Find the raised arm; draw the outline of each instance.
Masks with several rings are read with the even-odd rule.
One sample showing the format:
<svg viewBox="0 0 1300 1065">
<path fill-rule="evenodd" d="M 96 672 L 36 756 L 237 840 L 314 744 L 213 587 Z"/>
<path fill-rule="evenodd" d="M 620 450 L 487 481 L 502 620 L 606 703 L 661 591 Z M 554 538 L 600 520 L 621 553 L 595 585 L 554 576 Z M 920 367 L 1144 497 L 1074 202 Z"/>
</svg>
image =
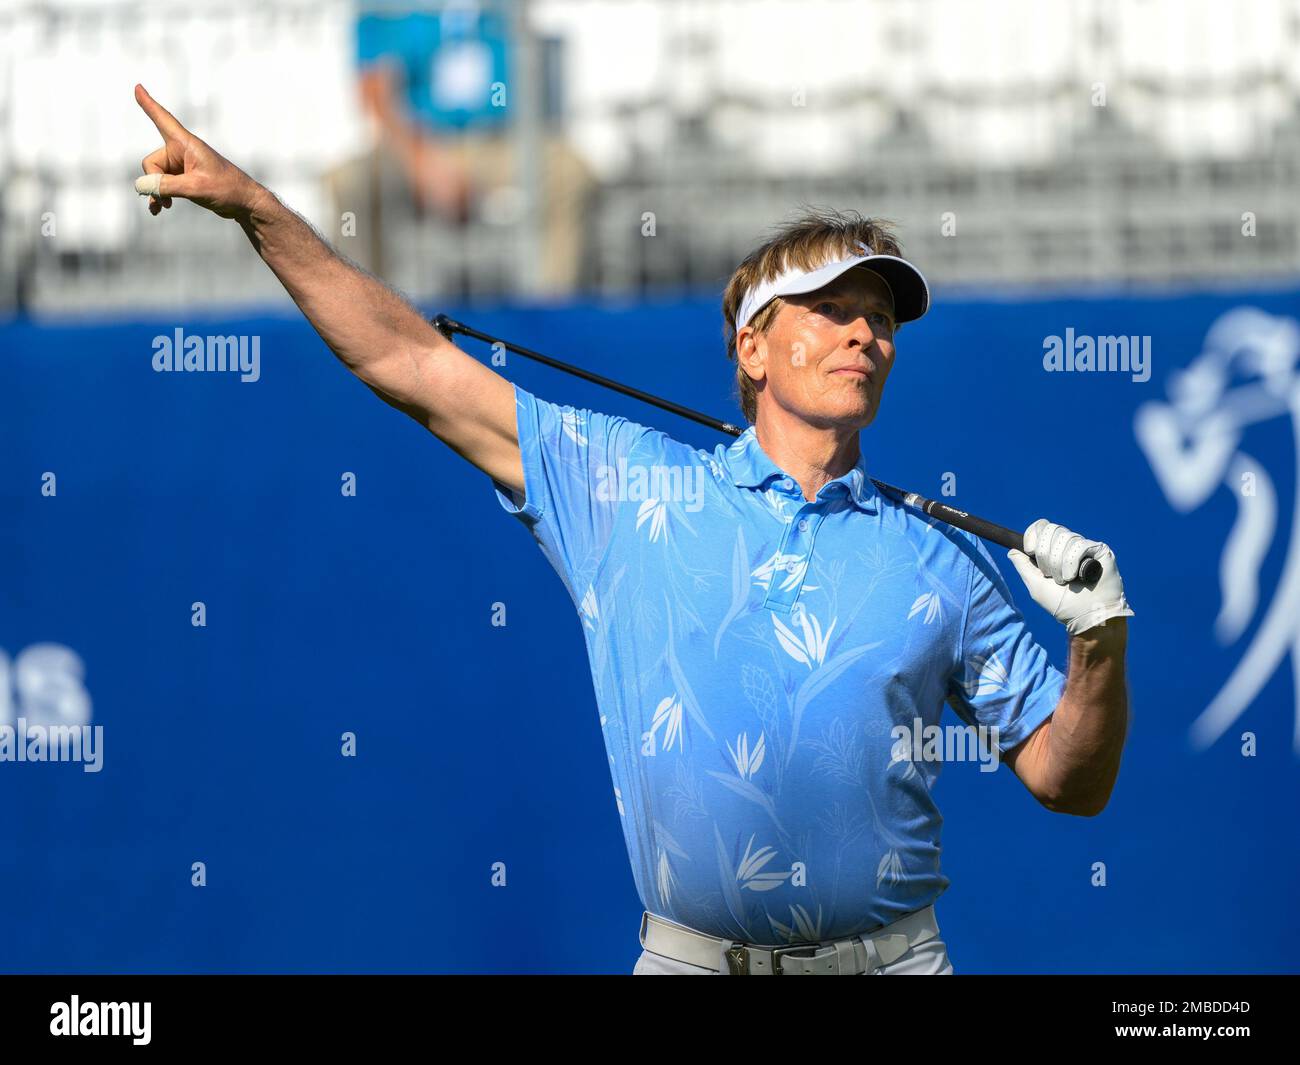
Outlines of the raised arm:
<svg viewBox="0 0 1300 1065">
<path fill-rule="evenodd" d="M 421 423 L 453 450 L 509 489 L 524 493 L 513 389 L 508 381 L 451 344 L 403 298 L 380 281 L 338 255 L 305 220 L 281 203 L 272 193 L 187 130 L 138 84 L 134 96 L 163 136 L 164 144 L 141 162 L 147 181 L 158 174 L 149 209 L 156 216 L 171 205 L 173 196 L 185 199 L 239 223 L 253 245 L 333 353 L 382 399 Z"/>
</svg>

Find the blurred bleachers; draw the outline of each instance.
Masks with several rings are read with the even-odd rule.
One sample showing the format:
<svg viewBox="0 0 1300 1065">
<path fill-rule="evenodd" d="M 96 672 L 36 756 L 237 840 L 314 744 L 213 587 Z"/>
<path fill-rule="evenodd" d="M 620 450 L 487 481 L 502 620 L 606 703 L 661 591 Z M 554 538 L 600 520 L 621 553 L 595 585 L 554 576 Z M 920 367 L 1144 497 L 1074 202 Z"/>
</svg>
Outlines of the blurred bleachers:
<svg viewBox="0 0 1300 1065">
<path fill-rule="evenodd" d="M 1047 7 L 1023 0 L 974 5 L 954 0 L 691 0 L 533 0 L 514 6 L 522 41 L 541 61 L 522 68 L 511 100 L 562 99 L 559 127 L 594 171 L 599 188 L 584 222 L 584 267 L 575 287 L 608 295 L 717 287 L 759 233 L 801 201 L 854 207 L 900 221 L 907 249 L 943 284 L 1055 286 L 1282 278 L 1300 273 L 1300 0 L 1261 0 L 1234 8 L 1199 0 L 1079 0 Z M 256 265 L 240 230 L 185 207 L 153 220 L 129 185 L 158 138 L 130 95 L 139 80 L 183 121 L 332 236 L 339 229 L 322 179 L 331 169 L 367 150 L 374 134 L 357 104 L 352 0 L 219 0 L 173 9 L 126 0 L 11 0 L 0 14 L 0 309 L 52 314 L 288 301 L 272 275 Z M 519 167 L 516 192 L 461 227 L 429 217 L 386 233 L 385 277 L 418 298 L 528 297 L 536 285 L 528 265 L 547 253 L 536 226 L 537 168 Z M 537 108 L 511 115 L 519 146 L 538 144 Z M 1242 235 L 1245 213 L 1254 213 L 1255 236 Z"/>
<path fill-rule="evenodd" d="M 158 135 L 134 103 L 131 86 L 142 80 L 196 132 L 274 188 L 306 216 L 320 220 L 323 207 L 318 171 L 361 142 L 348 71 L 347 4 L 338 0 L 278 0 L 270 4 L 217 2 L 179 8 L 144 5 L 82 2 L 18 3 L 0 15 L 3 50 L 3 226 L 1 275 L 7 299 L 20 301 L 34 311 L 108 311 L 155 305 L 256 302 L 284 296 L 270 272 L 249 270 L 247 241 L 236 227 L 219 225 L 195 210 L 172 211 L 159 226 L 130 187 L 144 155 L 158 145 Z M 53 212 L 54 236 L 41 235 L 43 213 Z"/>
</svg>

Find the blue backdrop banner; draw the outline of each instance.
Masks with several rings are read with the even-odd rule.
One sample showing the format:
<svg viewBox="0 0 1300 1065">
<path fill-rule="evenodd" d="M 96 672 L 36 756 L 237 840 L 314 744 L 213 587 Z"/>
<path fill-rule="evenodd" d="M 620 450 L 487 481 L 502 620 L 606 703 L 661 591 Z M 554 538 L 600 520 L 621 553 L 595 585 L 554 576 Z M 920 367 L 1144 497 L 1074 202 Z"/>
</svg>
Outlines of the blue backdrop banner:
<svg viewBox="0 0 1300 1065">
<path fill-rule="evenodd" d="M 611 787 L 579 619 L 562 585 L 523 527 L 501 510 L 488 479 L 348 375 L 302 319 L 198 317 L 0 329 L 0 726 L 90 725 L 79 763 L 0 757 L 0 969 L 9 972 L 631 972 L 640 914 Z M 1300 859 L 1293 819 L 1300 806 L 1300 464 L 1300 291 L 1046 300 L 942 300 L 923 322 L 903 328 L 880 415 L 861 439 L 873 475 L 1017 529 L 1045 516 L 1114 548 L 1135 615 L 1129 622 L 1130 737 L 1112 802 L 1096 819 L 1049 814 L 1010 773 L 954 761 L 937 779 L 948 889 L 935 908 L 954 968 L 959 972 L 1296 972 Z M 447 309 L 470 324 L 728 420 L 739 420 L 715 299 L 626 307 Z M 499 371 L 542 398 L 624 416 L 710 451 L 724 438 L 703 427 L 509 355 Z M 1064 669 L 1066 633 L 1030 599 L 1001 547 L 991 549 L 1037 639 Z M 198 343 L 225 356 L 229 368 L 175 369 Z"/>
</svg>

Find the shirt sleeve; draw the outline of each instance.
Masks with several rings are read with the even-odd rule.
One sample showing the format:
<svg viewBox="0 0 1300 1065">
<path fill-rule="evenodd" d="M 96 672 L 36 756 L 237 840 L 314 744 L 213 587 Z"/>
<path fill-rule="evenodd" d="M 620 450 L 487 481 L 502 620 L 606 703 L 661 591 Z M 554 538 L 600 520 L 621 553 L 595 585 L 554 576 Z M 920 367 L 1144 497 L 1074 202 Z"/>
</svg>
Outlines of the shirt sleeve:
<svg viewBox="0 0 1300 1065">
<path fill-rule="evenodd" d="M 523 497 L 493 479 L 493 486 L 500 505 L 528 528 L 565 583 L 576 605 L 604 557 L 612 539 L 619 497 L 618 485 L 635 451 L 645 438 L 661 434 L 624 418 L 547 402 L 514 384 L 518 437 L 525 481 Z"/>
<path fill-rule="evenodd" d="M 966 552 L 972 563 L 966 616 L 963 629 L 960 657 L 948 682 L 948 701 L 960 718 L 969 725 L 996 727 L 998 748 L 1004 753 L 1024 740 L 1052 714 L 1065 688 L 1065 675 L 1052 665 L 1044 648 L 1037 643 L 1014 602 L 1006 582 L 981 539 L 966 533 L 973 548 Z"/>
</svg>

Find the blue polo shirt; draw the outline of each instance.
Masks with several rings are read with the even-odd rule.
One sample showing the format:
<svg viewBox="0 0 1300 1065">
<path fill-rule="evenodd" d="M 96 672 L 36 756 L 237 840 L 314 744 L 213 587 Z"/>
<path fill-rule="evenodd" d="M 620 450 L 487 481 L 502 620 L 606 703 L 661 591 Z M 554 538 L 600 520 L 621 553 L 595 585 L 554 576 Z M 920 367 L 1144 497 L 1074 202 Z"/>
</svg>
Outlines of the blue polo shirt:
<svg viewBox="0 0 1300 1065">
<path fill-rule="evenodd" d="M 865 460 L 806 502 L 798 485 L 760 448 L 753 429 L 710 453 L 620 417 L 548 403 L 515 385 L 517 423 L 525 481 L 524 498 L 493 481 L 500 505 L 525 524 L 564 583 L 581 618 L 617 806 L 637 890 L 647 911 L 716 936 L 766 945 L 838 938 L 881 926 L 934 902 L 950 883 L 940 871 L 940 813 L 930 794 L 940 763 L 897 756 L 894 726 L 937 725 L 946 700 L 965 724 L 996 726 L 999 749 L 1015 747 L 1054 711 L 1066 681 L 1034 640 L 993 560 L 979 539 L 880 494 L 867 475 Z"/>
</svg>

